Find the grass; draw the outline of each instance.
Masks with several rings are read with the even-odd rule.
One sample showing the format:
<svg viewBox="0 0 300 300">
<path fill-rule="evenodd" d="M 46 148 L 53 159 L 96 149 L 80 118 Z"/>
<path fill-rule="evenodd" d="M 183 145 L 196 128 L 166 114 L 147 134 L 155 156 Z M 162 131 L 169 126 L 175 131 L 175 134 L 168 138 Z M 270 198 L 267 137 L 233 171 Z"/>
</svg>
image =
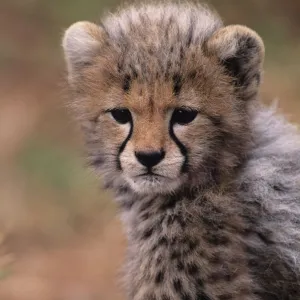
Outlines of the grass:
<svg viewBox="0 0 300 300">
<path fill-rule="evenodd" d="M 81 162 L 73 149 L 62 148 L 60 145 L 54 144 L 49 141 L 46 141 L 41 138 L 30 140 L 29 139 L 20 153 L 19 161 L 20 167 L 24 172 L 26 177 L 37 184 L 48 188 L 57 190 L 62 193 L 68 194 L 72 190 L 86 189 L 89 183 L 89 179 L 81 164 Z"/>
<path fill-rule="evenodd" d="M 109 194 L 100 190 L 100 184 L 94 175 L 84 167 L 84 161 L 74 149 L 62 145 L 58 143 L 54 143 L 49 140 L 38 136 L 28 140 L 20 151 L 16 160 L 17 168 L 21 175 L 26 187 L 24 194 L 27 209 L 32 216 L 32 221 L 29 230 L 38 232 L 46 237 L 50 239 L 65 239 L 70 233 L 80 231 L 87 226 L 91 226 L 94 223 L 100 224 L 111 218 L 114 212 L 114 206 L 110 200 L 111 198 Z M 41 228 L 33 230 L 33 229 L 38 223 Z"/>
<path fill-rule="evenodd" d="M 7 267 L 5 268 L 0 268 L 0 280 L 3 280 L 9 277 L 12 273 L 11 269 Z"/>
</svg>

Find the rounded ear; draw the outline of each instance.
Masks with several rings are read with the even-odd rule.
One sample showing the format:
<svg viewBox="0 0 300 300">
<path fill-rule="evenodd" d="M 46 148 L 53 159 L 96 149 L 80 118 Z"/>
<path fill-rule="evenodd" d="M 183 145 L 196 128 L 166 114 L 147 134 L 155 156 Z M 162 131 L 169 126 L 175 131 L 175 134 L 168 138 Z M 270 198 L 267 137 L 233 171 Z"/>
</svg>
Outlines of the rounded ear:
<svg viewBox="0 0 300 300">
<path fill-rule="evenodd" d="M 70 76 L 71 75 L 82 67 L 90 63 L 95 56 L 101 48 L 107 37 L 105 30 L 101 27 L 95 24 L 85 21 L 77 22 L 70 26 L 65 32 L 62 43 L 63 48 L 68 71 Z"/>
<path fill-rule="evenodd" d="M 264 45 L 262 39 L 252 30 L 244 26 L 238 25 L 231 25 L 222 28 L 212 35 L 212 37 L 207 41 L 205 49 L 208 55 L 212 55 L 216 56 L 220 62 L 225 68 L 228 74 L 233 77 L 233 81 L 236 86 L 240 97 L 245 100 L 248 100 L 256 96 L 260 82 L 262 69 L 262 65 L 264 60 Z"/>
</svg>

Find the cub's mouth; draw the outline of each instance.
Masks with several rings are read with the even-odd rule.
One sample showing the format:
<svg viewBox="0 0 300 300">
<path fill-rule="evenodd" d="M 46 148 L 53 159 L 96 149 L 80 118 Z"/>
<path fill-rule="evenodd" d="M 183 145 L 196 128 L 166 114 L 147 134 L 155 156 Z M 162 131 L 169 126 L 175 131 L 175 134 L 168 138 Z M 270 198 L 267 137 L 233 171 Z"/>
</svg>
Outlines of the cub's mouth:
<svg viewBox="0 0 300 300">
<path fill-rule="evenodd" d="M 155 173 L 151 171 L 148 172 L 144 173 L 143 173 L 136 176 L 136 177 L 149 178 L 169 178 L 165 176 L 160 174 Z"/>
<path fill-rule="evenodd" d="M 167 194 L 173 192 L 179 188 L 182 182 L 182 179 L 180 179 L 180 176 L 174 178 L 159 174 L 152 171 L 148 171 L 131 177 L 126 177 L 127 182 L 128 182 L 133 190 L 139 193 L 144 194 L 157 194 L 155 193 L 163 194 Z"/>
</svg>

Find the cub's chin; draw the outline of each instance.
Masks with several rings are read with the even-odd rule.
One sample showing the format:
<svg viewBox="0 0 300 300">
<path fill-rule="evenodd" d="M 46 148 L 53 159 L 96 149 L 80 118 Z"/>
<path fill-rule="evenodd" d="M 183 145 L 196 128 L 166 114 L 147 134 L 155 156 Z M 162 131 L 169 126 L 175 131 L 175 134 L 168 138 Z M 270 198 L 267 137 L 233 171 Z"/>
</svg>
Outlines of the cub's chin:
<svg viewBox="0 0 300 300">
<path fill-rule="evenodd" d="M 136 193 L 145 195 L 146 194 L 169 194 L 179 189 L 182 184 L 182 178 L 168 178 L 163 176 L 155 175 L 139 175 L 141 176 L 129 177 L 125 177 L 125 179 L 129 184 L 130 186 Z"/>
</svg>

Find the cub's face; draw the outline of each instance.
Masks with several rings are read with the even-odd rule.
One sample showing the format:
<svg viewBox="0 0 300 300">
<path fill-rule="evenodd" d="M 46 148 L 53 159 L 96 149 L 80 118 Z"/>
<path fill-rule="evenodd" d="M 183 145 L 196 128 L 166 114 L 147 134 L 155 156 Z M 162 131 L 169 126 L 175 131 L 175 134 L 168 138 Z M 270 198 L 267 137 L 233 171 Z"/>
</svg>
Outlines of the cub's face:
<svg viewBox="0 0 300 300">
<path fill-rule="evenodd" d="M 66 33 L 64 44 L 68 66 L 70 86 L 74 96 L 73 106 L 84 127 L 91 164 L 103 175 L 106 182 L 115 186 L 128 186 L 136 192 L 144 194 L 173 192 L 187 183 L 197 185 L 215 181 L 220 174 L 234 168 L 239 162 L 245 147 L 245 140 L 243 136 L 247 131 L 247 106 L 242 98 L 248 92 L 248 88 L 255 90 L 258 86 L 254 74 L 247 84 L 238 88 L 227 66 L 220 63 L 216 38 L 206 45 L 205 52 L 202 45 L 196 45 L 183 50 L 175 47 L 163 60 L 159 53 L 162 49 L 143 44 L 131 48 L 129 41 L 125 52 L 121 46 L 110 40 L 106 33 L 94 24 L 84 22 L 73 25 Z M 243 94 L 236 91 L 244 87 Z M 257 54 L 260 51 L 257 43 Z M 246 30 L 246 34 L 253 33 Z M 256 38 L 251 36 L 253 42 Z"/>
<path fill-rule="evenodd" d="M 96 75 L 105 72 L 101 67 L 107 63 L 102 61 L 98 66 L 94 65 L 85 69 L 83 80 L 79 85 L 85 92 L 85 102 L 92 106 L 87 108 L 92 115 L 93 123 L 93 129 L 88 134 L 88 141 L 93 140 L 94 155 L 91 153 L 92 163 L 102 171 L 109 172 L 110 176 L 119 176 L 131 186 L 135 191 L 148 193 L 155 192 L 169 192 L 175 190 L 187 180 L 196 177 L 206 182 L 207 177 L 214 166 L 215 156 L 221 146 L 223 120 L 228 118 L 239 122 L 239 116 L 235 114 L 235 100 L 232 94 L 232 86 L 227 82 L 228 78 L 203 58 L 200 66 L 187 66 L 183 73 L 172 74 L 170 78 L 154 78 L 149 82 L 139 81 L 139 77 L 133 78 L 131 72 L 124 74 L 112 73 L 113 80 L 106 84 L 107 77 L 102 78 Z M 104 84 L 108 87 L 103 89 Z"/>
</svg>

